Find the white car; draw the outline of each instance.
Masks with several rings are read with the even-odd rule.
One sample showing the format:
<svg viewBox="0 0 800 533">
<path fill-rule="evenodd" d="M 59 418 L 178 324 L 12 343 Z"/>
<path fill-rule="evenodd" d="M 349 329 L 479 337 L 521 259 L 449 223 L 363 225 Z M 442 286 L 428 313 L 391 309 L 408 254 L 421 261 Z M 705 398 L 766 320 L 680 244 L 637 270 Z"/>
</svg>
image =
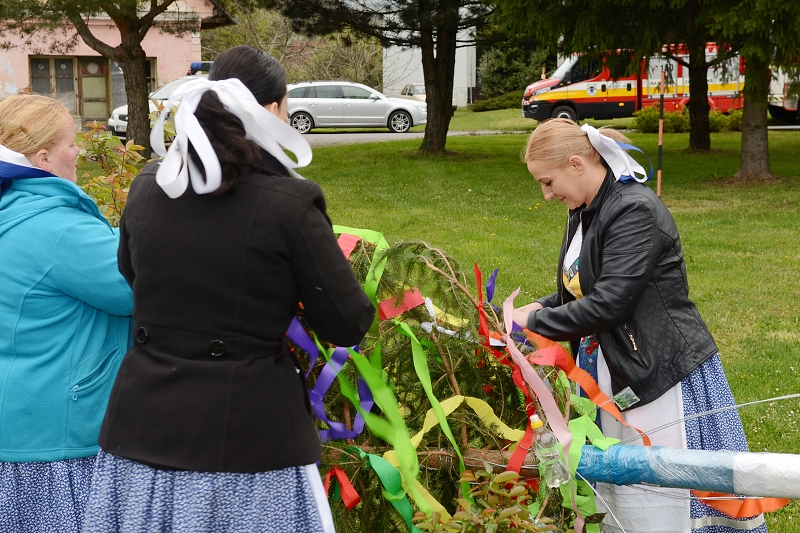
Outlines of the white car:
<svg viewBox="0 0 800 533">
<path fill-rule="evenodd" d="M 154 101 L 162 102 L 169 98 L 176 89 L 186 83 L 201 78 L 207 78 L 208 74 L 199 74 L 178 78 L 171 81 L 149 95 L 149 113 L 155 112 L 158 109 Z M 115 135 L 122 137 L 126 136 L 128 117 L 128 106 L 124 105 L 114 109 L 107 123 L 107 129 Z"/>
<path fill-rule="evenodd" d="M 397 98 L 402 98 L 416 100 L 423 102 L 426 102 L 426 88 L 424 83 L 414 83 L 406 85 L 402 88 Z M 452 100 L 452 110 L 454 113 L 458 106 L 454 97 Z"/>
<path fill-rule="evenodd" d="M 307 133 L 314 128 L 388 127 L 392 132 L 401 133 L 407 132 L 410 127 L 427 123 L 427 108 L 424 102 L 388 97 L 365 85 L 343 81 L 314 81 L 288 85 L 288 112 L 290 124 L 300 133 Z"/>
</svg>

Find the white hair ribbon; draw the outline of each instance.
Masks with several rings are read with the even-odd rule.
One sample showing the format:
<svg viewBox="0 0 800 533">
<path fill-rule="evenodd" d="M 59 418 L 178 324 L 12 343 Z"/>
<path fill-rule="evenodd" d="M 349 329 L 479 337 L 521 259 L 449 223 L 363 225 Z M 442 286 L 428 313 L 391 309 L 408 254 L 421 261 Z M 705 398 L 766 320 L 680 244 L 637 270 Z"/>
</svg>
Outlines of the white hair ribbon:
<svg viewBox="0 0 800 533">
<path fill-rule="evenodd" d="M 607 136 L 603 135 L 599 130 L 588 124 L 584 124 L 581 128 L 587 135 L 592 145 L 607 163 L 618 181 L 627 182 L 633 180 L 642 183 L 651 178 L 653 172 L 652 163 L 650 163 L 650 173 L 645 172 L 644 168 L 629 155 L 625 150 L 632 149 L 644 153 L 643 151 L 632 145 L 624 143 L 620 143 Z"/>
<path fill-rule="evenodd" d="M 185 84 L 177 89 L 166 102 L 151 132 L 151 144 L 155 152 L 164 158 L 156 174 L 156 181 L 170 198 L 177 198 L 184 193 L 190 181 L 195 192 L 199 194 L 208 194 L 217 190 L 221 183 L 221 169 L 219 161 L 205 133 L 194 114 L 202 95 L 207 91 L 214 91 L 228 111 L 240 119 L 246 132 L 246 138 L 253 141 L 268 152 L 287 168 L 293 176 L 303 178 L 292 169 L 307 166 L 311 161 L 312 155 L 310 146 L 300 133 L 259 104 L 251 93 L 239 79 L 212 81 L 202 78 Z M 176 137 L 167 151 L 164 141 L 164 124 L 172 107 L 180 103 L 174 117 Z M 205 177 L 192 159 L 187 156 L 190 141 L 204 166 Z M 297 157 L 297 163 L 285 154 L 283 148 L 292 152 Z"/>
</svg>

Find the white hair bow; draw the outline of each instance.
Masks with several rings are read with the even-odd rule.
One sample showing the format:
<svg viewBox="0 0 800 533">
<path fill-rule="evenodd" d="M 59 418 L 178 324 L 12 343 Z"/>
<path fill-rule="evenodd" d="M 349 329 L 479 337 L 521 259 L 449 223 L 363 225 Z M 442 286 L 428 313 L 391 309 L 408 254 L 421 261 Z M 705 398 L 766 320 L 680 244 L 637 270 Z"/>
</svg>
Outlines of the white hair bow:
<svg viewBox="0 0 800 533">
<path fill-rule="evenodd" d="M 632 180 L 642 183 L 648 180 L 652 175 L 652 163 L 650 164 L 651 168 L 649 173 L 624 150 L 632 149 L 644 153 L 643 151 L 632 145 L 624 143 L 620 143 L 607 136 L 601 134 L 599 130 L 588 124 L 584 124 L 581 128 L 586 133 L 592 145 L 598 152 L 610 167 L 616 179 L 625 182 Z"/>
<path fill-rule="evenodd" d="M 205 133 L 194 114 L 201 97 L 208 90 L 214 91 L 224 106 L 242 121 L 246 132 L 246 138 L 255 142 L 279 161 L 296 177 L 303 178 L 292 169 L 307 166 L 312 158 L 311 148 L 306 140 L 293 128 L 260 105 L 252 94 L 239 79 L 212 81 L 202 78 L 180 86 L 167 100 L 151 132 L 151 144 L 155 152 L 164 158 L 156 174 L 156 181 L 170 198 L 177 198 L 185 192 L 190 180 L 195 193 L 208 194 L 217 190 L 221 183 L 221 169 L 219 161 Z M 180 104 L 174 116 L 176 136 L 168 151 L 165 146 L 163 129 L 165 121 L 172 106 Z M 204 167 L 206 177 L 188 156 L 189 141 L 193 145 Z M 292 152 L 297 157 L 297 163 L 287 156 L 283 148 Z"/>
</svg>

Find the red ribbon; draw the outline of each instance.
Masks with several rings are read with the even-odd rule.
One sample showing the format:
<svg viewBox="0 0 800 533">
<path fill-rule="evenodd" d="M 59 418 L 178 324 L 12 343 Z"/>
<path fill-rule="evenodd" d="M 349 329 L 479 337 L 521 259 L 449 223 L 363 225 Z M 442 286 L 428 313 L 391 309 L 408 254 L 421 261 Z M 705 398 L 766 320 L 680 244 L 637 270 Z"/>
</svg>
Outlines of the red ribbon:
<svg viewBox="0 0 800 533">
<path fill-rule="evenodd" d="M 339 466 L 333 466 L 327 473 L 324 480 L 324 485 L 325 493 L 328 493 L 330 483 L 332 475 L 334 476 L 339 485 L 341 498 L 347 510 L 351 510 L 356 505 L 360 502 L 360 497 L 351 483 L 346 473 Z"/>
<path fill-rule="evenodd" d="M 338 239 L 338 243 L 345 257 L 349 260 L 351 254 L 357 244 L 361 238 L 354 235 L 345 233 L 342 233 Z"/>
<path fill-rule="evenodd" d="M 414 288 L 406 291 L 400 296 L 393 298 L 386 299 L 378 304 L 379 318 L 382 320 L 388 320 L 418 306 L 422 305 L 426 302 L 418 289 Z"/>
</svg>

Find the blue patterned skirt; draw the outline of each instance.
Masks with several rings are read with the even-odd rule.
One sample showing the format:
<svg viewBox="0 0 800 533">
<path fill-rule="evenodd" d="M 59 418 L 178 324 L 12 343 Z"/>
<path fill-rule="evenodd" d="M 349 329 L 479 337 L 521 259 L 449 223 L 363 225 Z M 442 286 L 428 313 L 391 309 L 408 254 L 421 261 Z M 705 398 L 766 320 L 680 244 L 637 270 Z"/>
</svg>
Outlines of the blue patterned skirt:
<svg viewBox="0 0 800 533">
<path fill-rule="evenodd" d="M 733 406 L 735 402 L 726 378 L 719 356 L 715 355 L 681 381 L 684 413 L 686 417 L 724 407 Z M 729 450 L 739 452 L 749 452 L 748 445 L 738 411 L 733 409 L 684 421 L 686 432 L 687 449 L 718 450 Z M 768 533 L 763 515 L 732 521 L 723 513 L 697 500 L 690 501 L 690 514 L 693 524 L 692 533 L 739 533 L 746 531 L 753 533 Z"/>
<path fill-rule="evenodd" d="M 19 533 L 80 533 L 91 480 L 95 457 L 82 458 L 49 462 L 0 462 L 0 531 Z"/>
<path fill-rule="evenodd" d="M 194 533 L 203 532 L 226 533 L 264 532 L 275 533 L 321 533 L 332 530 L 327 500 L 319 501 L 321 482 L 316 471 L 317 479 L 310 479 L 308 467 L 296 467 L 260 473 L 213 473 L 154 469 L 143 464 L 101 451 L 98 456 L 82 533 L 169 533 Z M 330 522 L 330 527 L 323 527 L 323 521 Z"/>
</svg>

